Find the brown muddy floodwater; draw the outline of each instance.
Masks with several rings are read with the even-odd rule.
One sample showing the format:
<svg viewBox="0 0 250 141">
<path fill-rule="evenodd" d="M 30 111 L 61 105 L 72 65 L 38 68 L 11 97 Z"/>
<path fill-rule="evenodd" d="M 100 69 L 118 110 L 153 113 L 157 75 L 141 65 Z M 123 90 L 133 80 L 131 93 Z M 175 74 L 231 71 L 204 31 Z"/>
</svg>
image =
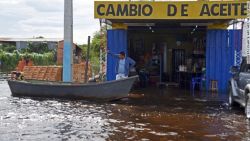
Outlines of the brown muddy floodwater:
<svg viewBox="0 0 250 141">
<path fill-rule="evenodd" d="M 135 93 L 145 93 L 145 98 L 137 98 L 114 102 L 98 102 L 81 100 L 77 101 L 50 99 L 41 99 L 19 98 L 12 97 L 6 81 L 0 81 L 0 140 L 5 141 L 28 140 L 32 141 L 36 140 L 49 141 L 86 140 L 90 141 L 115 140 L 133 140 L 131 141 L 139 140 L 143 141 L 152 140 L 158 141 L 171 140 L 203 141 L 220 140 L 250 140 L 250 123 L 246 119 L 242 108 L 237 107 L 233 108 L 229 108 L 227 102 L 225 94 L 197 93 L 192 95 L 189 91 L 168 89 L 161 90 L 152 88 L 146 90 L 134 92 Z"/>
</svg>

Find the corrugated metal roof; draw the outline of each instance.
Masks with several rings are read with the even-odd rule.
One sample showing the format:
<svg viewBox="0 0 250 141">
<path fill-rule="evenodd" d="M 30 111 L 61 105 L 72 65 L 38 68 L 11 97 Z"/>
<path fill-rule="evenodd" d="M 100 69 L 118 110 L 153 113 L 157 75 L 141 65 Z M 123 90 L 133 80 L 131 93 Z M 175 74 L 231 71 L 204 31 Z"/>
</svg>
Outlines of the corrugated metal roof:
<svg viewBox="0 0 250 141">
<path fill-rule="evenodd" d="M 64 40 L 60 38 L 1 38 L 0 36 L 0 41 L 5 42 L 16 42 L 20 41 L 27 42 L 58 42 Z"/>
</svg>

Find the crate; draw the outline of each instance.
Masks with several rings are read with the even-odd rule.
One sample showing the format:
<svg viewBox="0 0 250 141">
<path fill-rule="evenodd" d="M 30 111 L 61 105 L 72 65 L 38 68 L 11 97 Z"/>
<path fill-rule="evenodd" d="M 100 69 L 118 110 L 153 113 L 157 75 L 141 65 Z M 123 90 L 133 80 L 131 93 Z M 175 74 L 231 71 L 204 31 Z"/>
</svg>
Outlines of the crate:
<svg viewBox="0 0 250 141">
<path fill-rule="evenodd" d="M 34 66 L 32 72 L 32 78 L 33 80 L 37 80 L 40 70 L 40 67 L 38 66 Z"/>
<path fill-rule="evenodd" d="M 23 70 L 23 74 L 25 79 L 31 79 L 32 77 L 31 71 L 31 67 L 27 66 L 25 66 Z"/>
<path fill-rule="evenodd" d="M 24 69 L 24 78 L 26 79 L 37 80 L 54 81 L 62 81 L 62 67 L 46 66 L 25 66 Z"/>
<path fill-rule="evenodd" d="M 45 79 L 45 75 L 47 71 L 48 67 L 42 66 L 44 67 L 40 67 L 40 70 L 37 77 L 37 80 L 44 80 Z"/>
</svg>

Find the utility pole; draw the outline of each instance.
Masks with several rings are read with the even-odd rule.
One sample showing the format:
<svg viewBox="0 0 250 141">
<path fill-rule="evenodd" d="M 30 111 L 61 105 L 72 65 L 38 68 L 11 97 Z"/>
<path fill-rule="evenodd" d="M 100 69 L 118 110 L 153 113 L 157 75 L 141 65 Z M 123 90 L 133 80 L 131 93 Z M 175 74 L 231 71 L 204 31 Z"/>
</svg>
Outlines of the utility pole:
<svg viewBox="0 0 250 141">
<path fill-rule="evenodd" d="M 63 82 L 72 82 L 72 75 L 73 55 L 73 19 L 73 0 L 64 0 L 64 41 L 63 58 Z"/>
</svg>

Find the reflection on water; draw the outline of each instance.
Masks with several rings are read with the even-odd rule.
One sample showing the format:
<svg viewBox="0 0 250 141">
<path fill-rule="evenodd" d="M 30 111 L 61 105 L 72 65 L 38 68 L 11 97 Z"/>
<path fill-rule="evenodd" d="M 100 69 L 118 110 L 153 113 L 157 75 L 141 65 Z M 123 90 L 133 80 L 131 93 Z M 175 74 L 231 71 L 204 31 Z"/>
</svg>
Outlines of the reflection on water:
<svg viewBox="0 0 250 141">
<path fill-rule="evenodd" d="M 166 89 L 162 91 L 154 89 L 149 89 L 145 91 L 138 91 L 134 93 L 144 93 L 145 97 L 142 98 L 130 99 L 113 103 L 109 102 L 98 102 L 81 100 L 77 101 L 42 99 L 18 98 L 11 97 L 9 88 L 5 81 L 0 81 L 0 141 L 27 140 L 81 140 L 140 140 L 144 141 L 151 140 L 239 140 L 250 140 L 250 132 L 249 121 L 245 118 L 243 110 L 240 107 L 230 108 L 226 102 L 225 95 L 221 94 L 217 95 L 204 93 L 191 94 L 187 91 Z"/>
</svg>

